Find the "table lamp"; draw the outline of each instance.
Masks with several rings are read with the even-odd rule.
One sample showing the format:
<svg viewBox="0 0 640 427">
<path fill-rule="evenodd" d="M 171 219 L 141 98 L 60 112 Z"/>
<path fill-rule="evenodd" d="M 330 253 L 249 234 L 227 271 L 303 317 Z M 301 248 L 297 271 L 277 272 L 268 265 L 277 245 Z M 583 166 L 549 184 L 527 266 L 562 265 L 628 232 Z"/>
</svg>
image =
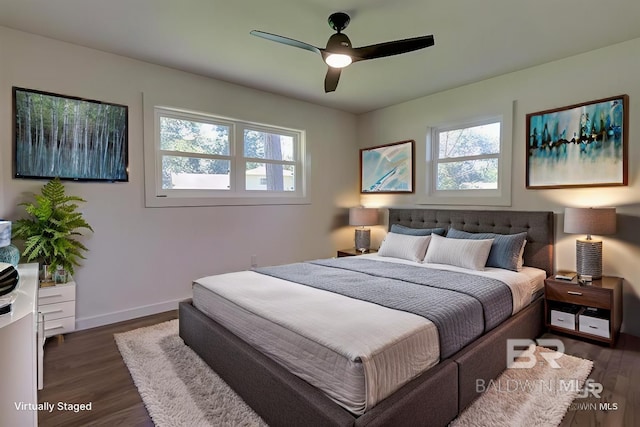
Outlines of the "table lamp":
<svg viewBox="0 0 640 427">
<path fill-rule="evenodd" d="M 602 276 L 602 241 L 593 239 L 591 234 L 600 235 L 605 235 L 614 234 L 616 230 L 616 212 L 615 208 L 606 207 L 608 208 L 565 208 L 564 229 L 564 233 L 575 234 L 587 234 L 586 239 L 576 239 L 576 269 L 579 276 L 591 276 L 592 279 L 600 279 Z"/>
<path fill-rule="evenodd" d="M 376 225 L 378 222 L 378 210 L 375 208 L 356 207 L 349 210 L 349 224 L 355 226 L 360 226 L 355 231 L 355 249 L 362 252 L 367 252 L 370 248 L 370 229 L 364 227 L 367 226 Z"/>
<path fill-rule="evenodd" d="M 0 262 L 3 262 L 11 264 L 15 267 L 17 267 L 20 257 L 20 251 L 16 247 L 11 244 L 11 222 L 9 221 L 0 220 Z"/>
</svg>

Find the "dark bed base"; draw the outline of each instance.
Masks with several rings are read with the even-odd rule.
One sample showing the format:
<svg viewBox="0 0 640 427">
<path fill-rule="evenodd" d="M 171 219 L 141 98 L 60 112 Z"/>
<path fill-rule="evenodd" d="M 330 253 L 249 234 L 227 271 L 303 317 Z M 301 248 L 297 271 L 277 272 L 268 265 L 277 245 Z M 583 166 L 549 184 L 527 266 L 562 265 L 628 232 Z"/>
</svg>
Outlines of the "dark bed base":
<svg viewBox="0 0 640 427">
<path fill-rule="evenodd" d="M 506 338 L 536 338 L 543 332 L 543 300 L 538 299 L 528 307 L 453 356 L 443 361 L 403 387 L 360 417 L 356 417 L 332 401 L 316 388 L 292 374 L 280 365 L 261 353 L 195 308 L 190 301 L 182 302 L 179 309 L 180 337 L 271 426 L 441 426 L 445 426 L 463 410 L 477 396 L 476 379 L 495 379 L 506 367 Z"/>
<path fill-rule="evenodd" d="M 445 426 L 477 397 L 476 381 L 495 379 L 506 367 L 506 340 L 510 338 L 532 339 L 541 335 L 543 328 L 543 305 L 540 297 L 526 308 L 451 357 L 443 361 L 404 386 L 360 417 L 355 416 L 332 401 L 323 393 L 266 356 L 199 311 L 188 301 L 180 304 L 180 337 L 208 364 L 271 426 Z M 527 231 L 528 235 L 524 254 L 525 264 L 543 269 L 550 275 L 553 269 L 554 220 L 551 212 L 486 211 L 415 209 L 389 209 L 389 227 L 395 223 L 417 228 L 450 227 L 472 232 L 490 232 L 509 234 Z"/>
</svg>

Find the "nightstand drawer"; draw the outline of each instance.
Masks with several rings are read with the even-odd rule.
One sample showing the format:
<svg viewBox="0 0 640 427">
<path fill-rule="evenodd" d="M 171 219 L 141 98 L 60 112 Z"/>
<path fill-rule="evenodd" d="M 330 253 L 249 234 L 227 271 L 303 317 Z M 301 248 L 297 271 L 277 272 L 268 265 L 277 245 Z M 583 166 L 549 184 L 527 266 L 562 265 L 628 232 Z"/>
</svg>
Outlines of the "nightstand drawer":
<svg viewBox="0 0 640 427">
<path fill-rule="evenodd" d="M 58 319 L 71 316 L 71 317 L 75 316 L 75 301 L 68 301 L 59 303 L 42 305 L 38 306 L 38 311 L 42 314 L 46 322 L 50 321 L 48 320 Z"/>
<path fill-rule="evenodd" d="M 38 295 L 38 306 L 49 304 L 75 300 L 75 283 L 68 283 L 68 284 L 39 288 Z"/>
<path fill-rule="evenodd" d="M 609 320 L 585 315 L 579 315 L 579 331 L 591 334 L 600 336 L 606 338 L 610 338 L 610 327 Z"/>
<path fill-rule="evenodd" d="M 552 326 L 560 327 L 571 330 L 576 330 L 576 314 L 568 312 L 556 310 L 551 310 L 550 318 L 550 322 Z"/>
<path fill-rule="evenodd" d="M 46 338 L 57 335 L 65 334 L 71 332 L 75 330 L 75 317 L 66 317 L 64 318 L 51 320 L 47 319 L 44 323 L 44 337 Z"/>
<path fill-rule="evenodd" d="M 547 282 L 545 289 L 545 297 L 549 300 L 561 301 L 567 303 L 582 305 L 606 309 L 611 309 L 611 297 L 609 292 L 600 288 L 553 282 Z"/>
</svg>

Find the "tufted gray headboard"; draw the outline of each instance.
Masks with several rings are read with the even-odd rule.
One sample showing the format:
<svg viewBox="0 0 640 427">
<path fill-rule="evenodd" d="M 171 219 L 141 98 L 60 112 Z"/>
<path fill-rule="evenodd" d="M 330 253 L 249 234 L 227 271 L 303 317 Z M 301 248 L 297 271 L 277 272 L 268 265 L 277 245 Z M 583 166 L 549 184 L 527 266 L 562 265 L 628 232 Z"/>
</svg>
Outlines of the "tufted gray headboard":
<svg viewBox="0 0 640 427">
<path fill-rule="evenodd" d="M 554 219 L 553 212 L 527 211 L 453 210 L 425 209 L 409 209 L 389 208 L 389 229 L 393 223 L 415 228 L 433 228 L 440 227 L 448 229 L 450 227 L 469 232 L 490 232 L 500 234 L 512 234 L 527 231 L 527 241 L 524 254 L 525 265 L 536 267 L 545 270 L 548 276 L 552 275 L 554 270 Z"/>
</svg>

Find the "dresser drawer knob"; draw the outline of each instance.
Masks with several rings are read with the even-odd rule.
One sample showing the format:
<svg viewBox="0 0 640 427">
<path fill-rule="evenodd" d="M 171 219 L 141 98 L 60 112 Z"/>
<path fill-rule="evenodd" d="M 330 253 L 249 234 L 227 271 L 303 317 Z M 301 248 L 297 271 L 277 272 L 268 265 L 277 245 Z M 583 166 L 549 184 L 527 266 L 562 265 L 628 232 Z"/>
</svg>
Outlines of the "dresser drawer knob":
<svg viewBox="0 0 640 427">
<path fill-rule="evenodd" d="M 567 291 L 568 294 L 573 295 L 582 296 L 583 294 L 581 292 L 571 291 Z"/>
</svg>

